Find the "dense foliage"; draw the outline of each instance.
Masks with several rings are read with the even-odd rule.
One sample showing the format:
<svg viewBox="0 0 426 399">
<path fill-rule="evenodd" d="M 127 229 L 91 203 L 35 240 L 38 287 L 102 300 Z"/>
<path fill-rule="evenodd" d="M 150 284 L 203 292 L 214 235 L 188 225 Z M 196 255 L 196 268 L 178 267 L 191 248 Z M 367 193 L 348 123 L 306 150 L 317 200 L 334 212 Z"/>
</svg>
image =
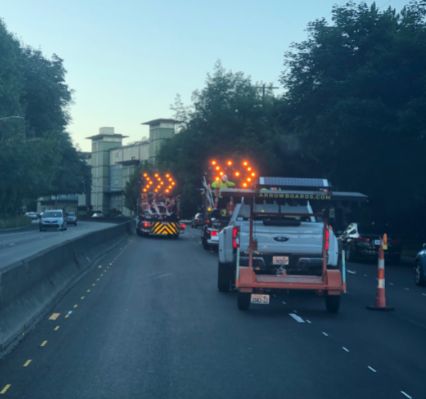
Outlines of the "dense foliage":
<svg viewBox="0 0 426 399">
<path fill-rule="evenodd" d="M 269 91 L 264 97 L 257 86 L 241 73 L 226 72 L 219 65 L 207 80 L 205 89 L 194 94 L 193 107 L 178 113 L 184 122 L 182 131 L 163 148 L 161 159 L 166 166 L 173 168 L 182 184 L 181 188 L 186 212 L 194 211 L 199 200 L 192 195 L 199 184 L 208 157 L 218 154 L 247 154 L 257 161 L 263 173 L 296 176 L 324 176 L 329 178 L 338 189 L 363 191 L 371 197 L 372 213 L 379 224 L 389 223 L 401 231 L 423 231 L 426 214 L 425 154 L 426 146 L 426 31 L 424 2 L 414 1 L 397 13 L 394 9 L 379 10 L 375 5 L 349 3 L 332 8 L 332 22 L 321 19 L 308 24 L 308 39 L 294 45 L 286 55 L 284 69 L 281 79 L 285 95 L 275 99 Z"/>
<path fill-rule="evenodd" d="M 43 57 L 41 52 L 22 46 L 6 29 L 0 20 L 0 214 L 6 215 L 19 212 L 24 204 L 32 201 L 40 195 L 82 192 L 90 175 L 87 167 L 80 159 L 65 130 L 68 120 L 66 109 L 71 100 L 71 94 L 65 82 L 65 71 L 61 59 L 55 55 L 49 60 Z"/>
</svg>

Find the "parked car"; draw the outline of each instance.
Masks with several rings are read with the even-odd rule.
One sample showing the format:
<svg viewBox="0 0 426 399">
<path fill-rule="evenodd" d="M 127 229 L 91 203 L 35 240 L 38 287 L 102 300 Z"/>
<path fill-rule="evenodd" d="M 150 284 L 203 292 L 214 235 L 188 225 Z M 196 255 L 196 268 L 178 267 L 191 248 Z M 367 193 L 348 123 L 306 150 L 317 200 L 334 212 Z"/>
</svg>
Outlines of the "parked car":
<svg viewBox="0 0 426 399">
<path fill-rule="evenodd" d="M 63 209 L 57 209 L 55 210 L 48 210 L 44 211 L 40 219 L 39 226 L 40 231 L 49 230 L 47 229 L 66 230 L 67 228 L 67 223 L 65 215 Z"/>
<path fill-rule="evenodd" d="M 204 222 L 203 216 L 202 213 L 196 213 L 194 217 L 191 222 L 191 227 L 193 228 L 197 228 L 202 226 Z"/>
<path fill-rule="evenodd" d="M 68 211 L 66 216 L 67 224 L 72 224 L 76 226 L 77 224 L 77 216 L 75 212 L 71 211 L 69 213 Z"/>
<path fill-rule="evenodd" d="M 346 257 L 348 261 L 375 260 L 378 256 L 378 251 L 384 231 L 380 231 L 374 224 L 369 225 L 367 224 L 351 223 L 345 230 L 340 237 L 346 244 Z M 400 263 L 401 255 L 402 248 L 400 240 L 388 234 L 388 248 L 385 252 L 385 259 L 392 263 Z"/>
<path fill-rule="evenodd" d="M 426 284 L 426 243 L 424 244 L 423 245 L 422 250 L 418 252 L 416 256 L 415 265 L 415 280 L 417 285 L 421 286 L 425 286 Z"/>
</svg>

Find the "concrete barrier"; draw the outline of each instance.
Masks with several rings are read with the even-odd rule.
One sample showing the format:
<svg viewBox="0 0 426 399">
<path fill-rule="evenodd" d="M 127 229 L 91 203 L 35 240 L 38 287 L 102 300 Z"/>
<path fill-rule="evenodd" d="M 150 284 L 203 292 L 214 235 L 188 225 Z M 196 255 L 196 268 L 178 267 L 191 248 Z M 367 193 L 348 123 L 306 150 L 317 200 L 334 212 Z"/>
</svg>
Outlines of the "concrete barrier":
<svg viewBox="0 0 426 399">
<path fill-rule="evenodd" d="M 131 223 L 127 222 L 104 230 L 96 231 L 62 243 L 41 252 L 22 261 L 10 265 L 0 271 L 0 356 L 13 347 L 28 329 L 42 317 L 71 285 L 76 281 L 98 260 L 117 245 L 120 239 L 131 233 Z"/>
</svg>

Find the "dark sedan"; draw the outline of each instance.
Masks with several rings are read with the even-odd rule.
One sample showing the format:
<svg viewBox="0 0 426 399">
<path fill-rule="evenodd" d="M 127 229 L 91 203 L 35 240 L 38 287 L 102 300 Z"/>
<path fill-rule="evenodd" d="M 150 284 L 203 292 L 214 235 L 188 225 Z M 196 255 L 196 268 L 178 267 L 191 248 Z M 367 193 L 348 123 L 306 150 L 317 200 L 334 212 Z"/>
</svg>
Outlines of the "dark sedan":
<svg viewBox="0 0 426 399">
<path fill-rule="evenodd" d="M 426 285 L 426 244 L 423 244 L 423 246 L 422 250 L 418 253 L 416 257 L 415 270 L 415 280 L 417 285 L 422 286 Z"/>
<path fill-rule="evenodd" d="M 346 241 L 347 243 L 346 254 L 348 261 L 375 260 L 378 256 L 378 251 L 383 235 L 374 225 L 364 225 L 356 223 L 351 223 L 345 231 L 342 236 L 347 237 Z M 396 238 L 390 235 L 388 237 L 388 248 L 385 252 L 385 259 L 394 264 L 400 262 L 402 249 L 400 241 Z"/>
</svg>

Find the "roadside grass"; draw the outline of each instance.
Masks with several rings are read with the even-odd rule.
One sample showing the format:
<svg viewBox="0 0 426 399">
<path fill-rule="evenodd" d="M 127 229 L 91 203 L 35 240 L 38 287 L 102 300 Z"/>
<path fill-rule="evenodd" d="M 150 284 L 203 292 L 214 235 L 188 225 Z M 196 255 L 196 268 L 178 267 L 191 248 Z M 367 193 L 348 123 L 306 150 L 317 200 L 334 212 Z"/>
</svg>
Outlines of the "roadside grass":
<svg viewBox="0 0 426 399">
<path fill-rule="evenodd" d="M 23 215 L 18 215 L 16 216 L 0 217 L 0 229 L 16 228 L 23 227 L 31 225 L 31 219 Z"/>
</svg>

